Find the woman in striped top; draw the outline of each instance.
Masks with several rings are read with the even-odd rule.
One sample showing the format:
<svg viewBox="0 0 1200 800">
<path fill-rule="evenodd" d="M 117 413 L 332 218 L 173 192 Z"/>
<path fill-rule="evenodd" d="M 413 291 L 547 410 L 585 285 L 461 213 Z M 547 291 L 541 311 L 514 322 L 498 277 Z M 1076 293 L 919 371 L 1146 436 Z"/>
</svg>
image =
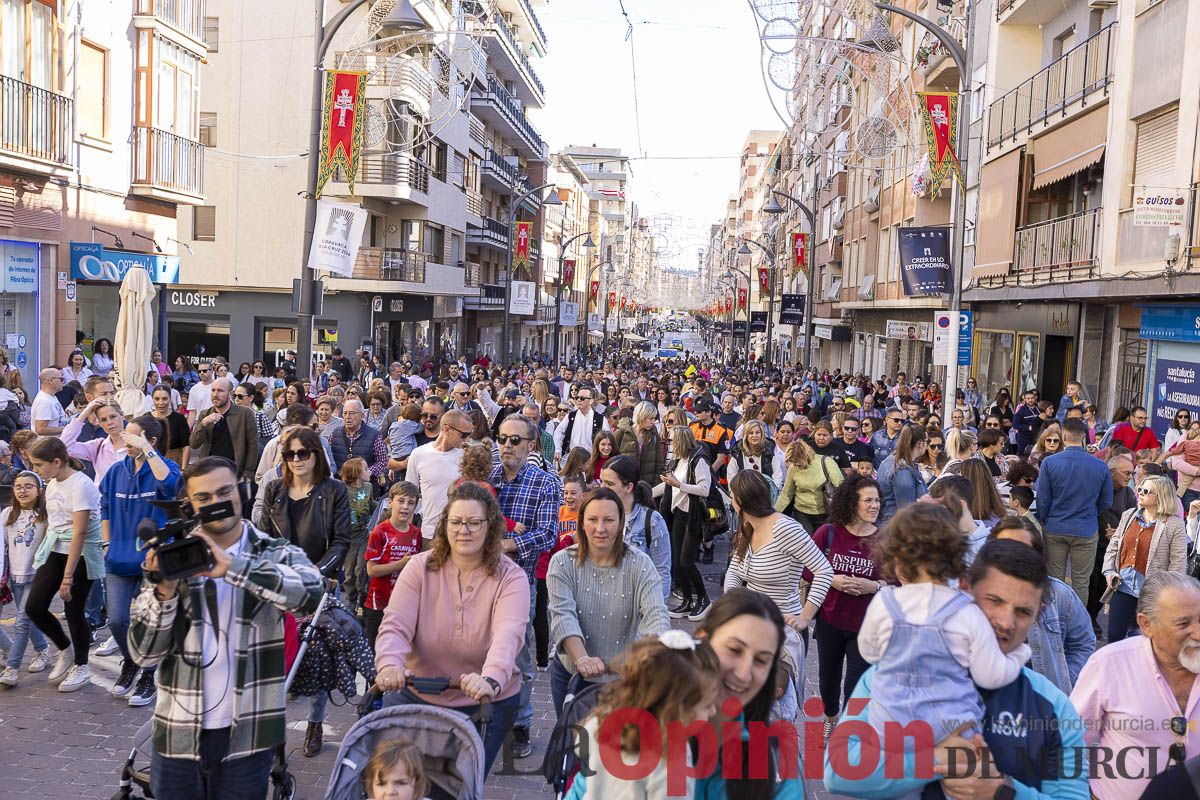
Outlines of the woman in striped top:
<svg viewBox="0 0 1200 800">
<path fill-rule="evenodd" d="M 807 641 L 807 630 L 821 607 L 832 583 L 833 568 L 801 524 L 773 509 L 768 481 L 759 473 L 747 470 L 738 474 L 730 484 L 733 506 L 741 522 L 733 543 L 734 550 L 724 583 L 724 591 L 744 587 L 766 594 L 775 602 L 783 613 L 787 629 L 785 648 L 791 656 L 797 669 L 797 686 L 803 686 L 802 673 L 805 648 L 800 642 L 802 634 Z M 806 568 L 813 575 L 806 600 L 801 597 L 799 587 Z"/>
</svg>

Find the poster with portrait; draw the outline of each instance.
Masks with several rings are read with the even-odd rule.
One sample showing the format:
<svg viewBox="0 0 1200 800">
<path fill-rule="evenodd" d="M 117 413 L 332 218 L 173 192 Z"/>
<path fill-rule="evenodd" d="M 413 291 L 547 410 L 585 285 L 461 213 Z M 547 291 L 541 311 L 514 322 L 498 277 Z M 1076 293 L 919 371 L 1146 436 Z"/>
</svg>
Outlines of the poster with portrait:
<svg viewBox="0 0 1200 800">
<path fill-rule="evenodd" d="M 362 240 L 368 216 L 367 211 L 361 207 L 323 200 L 317 200 L 317 216 L 308 261 L 308 267 L 315 270 L 323 270 L 342 277 L 352 277 L 354 265 Z"/>
</svg>

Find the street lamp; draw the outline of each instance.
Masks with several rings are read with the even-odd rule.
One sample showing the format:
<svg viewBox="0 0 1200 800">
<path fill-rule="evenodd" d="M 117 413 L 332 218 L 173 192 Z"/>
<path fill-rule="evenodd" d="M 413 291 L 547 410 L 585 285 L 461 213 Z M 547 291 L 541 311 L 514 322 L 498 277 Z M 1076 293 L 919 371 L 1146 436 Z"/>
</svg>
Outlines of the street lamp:
<svg viewBox="0 0 1200 800">
<path fill-rule="evenodd" d="M 553 357 L 555 365 L 559 364 L 561 329 L 561 294 L 564 272 L 564 263 L 566 250 L 578 239 L 586 237 L 582 247 L 588 250 L 594 249 L 596 245 L 591 236 L 589 230 L 573 237 L 560 245 L 559 250 L 559 261 L 558 280 L 556 288 L 556 314 L 554 328 L 554 336 Z"/>
<path fill-rule="evenodd" d="M 887 3 L 875 3 L 877 9 L 905 17 L 929 31 L 946 49 L 958 69 L 959 83 L 959 105 L 957 139 L 959 151 L 957 155 L 962 180 L 957 188 L 953 238 L 954 251 L 948 301 L 949 324 L 948 335 L 949 358 L 943 396 L 943 408 L 947 402 L 953 404 L 958 387 L 958 354 L 961 312 L 961 292 L 966 215 L 965 181 L 968 173 L 970 100 L 971 84 L 968 70 L 973 42 L 974 27 L 970 23 L 973 3 L 967 0 L 965 10 L 967 22 L 967 48 L 961 46 L 951 33 L 923 16 Z"/>
<path fill-rule="evenodd" d="M 592 305 L 591 294 L 591 288 L 593 277 L 601 267 L 607 267 L 603 273 L 607 275 L 613 275 L 616 271 L 613 265 L 612 259 L 606 259 L 595 264 L 589 268 L 587 280 L 588 301 L 586 305 L 587 313 L 589 316 Z M 585 344 L 588 340 L 587 320 L 585 316 L 584 325 L 584 335 L 583 340 Z M 597 296 L 596 303 L 598 309 L 602 301 L 600 297 L 599 287 L 597 287 Z M 606 331 L 601 330 L 602 346 L 606 336 Z M 602 324 L 602 328 L 607 326 Z"/>
<path fill-rule="evenodd" d="M 733 325 L 735 310 L 732 303 L 730 303 L 728 312 L 722 312 L 727 318 L 728 329 L 725 334 L 726 360 L 728 360 L 729 352 L 733 346 Z M 724 305 L 724 300 L 725 290 L 729 291 L 732 295 L 736 296 L 736 285 L 725 281 L 723 275 L 716 278 L 715 283 L 717 288 L 722 290 L 720 301 Z"/>
<path fill-rule="evenodd" d="M 748 364 L 750 349 L 750 318 L 749 297 L 751 289 L 750 277 L 748 273 L 732 265 L 728 265 L 726 271 L 722 276 L 727 280 L 733 279 L 735 275 L 739 275 L 746 280 L 747 299 L 746 310 L 745 351 L 745 355 Z M 729 255 L 736 255 L 738 248 L 731 248 L 728 252 Z M 733 315 L 731 318 L 731 327 L 736 315 L 736 306 Z M 735 287 L 735 299 L 736 297 L 736 280 L 732 281 Z"/>
<path fill-rule="evenodd" d="M 617 349 L 619 354 L 621 349 L 624 335 L 621 326 L 621 317 L 622 307 L 619 302 L 617 305 L 617 322 L 616 326 L 617 338 Z M 612 288 L 617 291 L 636 288 L 628 279 L 623 278 L 615 283 Z"/>
<path fill-rule="evenodd" d="M 307 260 L 315 230 L 317 210 L 317 188 L 320 171 L 320 154 L 324 91 L 324 59 L 336 33 L 352 14 L 370 0 L 352 0 L 325 24 L 324 19 L 325 0 L 317 0 L 315 15 L 315 52 L 310 123 L 309 169 L 305 194 L 306 198 L 303 259 L 299 289 L 299 296 L 296 300 L 297 316 L 297 369 L 300 377 L 310 377 L 312 366 L 312 345 L 314 320 L 317 303 L 315 271 L 307 266 Z M 386 35 L 396 35 L 429 29 L 428 24 L 417 14 L 408 0 L 399 0 L 381 24 L 380 32 Z"/>
<path fill-rule="evenodd" d="M 502 334 L 502 339 L 504 359 L 502 369 L 508 369 L 511 363 L 510 319 L 512 272 L 515 240 L 514 231 L 516 220 L 521 204 L 531 196 L 538 195 L 541 201 L 541 205 L 561 205 L 562 201 L 556 192 L 552 192 L 544 198 L 540 198 L 540 193 L 545 190 L 555 188 L 555 183 L 548 183 L 529 190 L 512 202 L 512 208 L 508 217 L 508 227 L 507 266 L 505 278 L 504 307 L 504 326 Z"/>
<path fill-rule="evenodd" d="M 738 255 L 750 255 L 751 251 L 748 245 L 752 244 L 762 250 L 768 259 L 769 269 L 769 290 L 766 329 L 765 361 L 769 370 L 773 365 L 772 354 L 773 312 L 774 291 L 777 277 L 776 272 L 776 260 L 774 250 L 774 238 L 770 239 L 772 247 L 768 247 L 753 239 L 743 238 L 742 244 L 738 249 Z"/>
<path fill-rule="evenodd" d="M 808 273 L 806 277 L 808 288 L 804 311 L 804 326 L 805 346 L 804 369 L 810 369 L 814 367 L 813 346 L 813 320 L 815 259 L 816 229 L 816 217 L 811 208 L 797 198 L 783 192 L 772 190 L 769 202 L 761 209 L 765 213 L 775 215 L 783 213 L 785 209 L 778 201 L 777 197 L 782 197 L 796 206 L 802 213 L 809 225 L 808 260 Z M 814 206 L 817 195 L 817 185 L 814 180 Z"/>
</svg>

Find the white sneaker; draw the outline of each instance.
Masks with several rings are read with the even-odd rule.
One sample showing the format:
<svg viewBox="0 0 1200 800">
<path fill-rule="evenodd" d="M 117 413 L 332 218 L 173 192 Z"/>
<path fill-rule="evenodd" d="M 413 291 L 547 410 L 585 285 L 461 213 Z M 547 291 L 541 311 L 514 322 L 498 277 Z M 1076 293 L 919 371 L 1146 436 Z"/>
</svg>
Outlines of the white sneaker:
<svg viewBox="0 0 1200 800">
<path fill-rule="evenodd" d="M 50 664 L 50 656 L 48 652 L 44 650 L 36 652 L 27 669 L 28 673 L 39 673 L 49 668 Z"/>
<path fill-rule="evenodd" d="M 82 688 L 90 684 L 91 674 L 88 665 L 75 665 L 70 668 L 65 679 L 59 685 L 58 690 L 61 692 L 72 692 Z"/>
<path fill-rule="evenodd" d="M 109 656 L 118 652 L 119 648 L 114 637 L 110 636 L 105 640 L 95 652 L 99 656 Z"/>
<path fill-rule="evenodd" d="M 19 678 L 19 671 L 15 668 L 6 666 L 2 673 L 0 673 L 0 685 L 12 687 L 17 686 Z"/>
<path fill-rule="evenodd" d="M 74 664 L 74 657 L 73 646 L 69 646 L 64 650 L 60 651 L 56 659 L 55 664 L 48 677 L 49 684 L 57 684 L 64 680 L 68 672 Z"/>
</svg>

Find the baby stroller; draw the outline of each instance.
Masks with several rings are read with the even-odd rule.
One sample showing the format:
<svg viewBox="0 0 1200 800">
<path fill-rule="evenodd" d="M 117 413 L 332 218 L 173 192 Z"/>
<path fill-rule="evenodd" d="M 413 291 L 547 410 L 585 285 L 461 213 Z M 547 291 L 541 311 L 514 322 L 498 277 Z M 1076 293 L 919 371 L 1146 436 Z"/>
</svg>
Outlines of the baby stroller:
<svg viewBox="0 0 1200 800">
<path fill-rule="evenodd" d="M 483 702 L 474 721 L 455 710 L 428 705 L 397 705 L 370 711 L 380 703 L 382 692 L 373 685 L 359 705 L 360 719 L 345 733 L 329 782 L 325 800 L 363 800 L 362 771 L 379 741 L 391 738 L 404 738 L 416 745 L 422 753 L 424 768 L 430 785 L 428 795 L 433 800 L 477 800 L 483 797 L 486 760 L 483 739 L 491 722 L 491 705 Z M 422 694 L 438 694 L 450 688 L 458 688 L 458 682 L 445 678 L 409 678 L 408 685 Z"/>
<path fill-rule="evenodd" d="M 580 766 L 576 750 L 578 743 L 577 732 L 581 730 L 585 721 L 597 703 L 603 684 L 587 682 L 577 673 L 570 680 L 562 711 L 549 740 L 542 766 L 542 773 L 559 800 L 565 797 L 573 779 Z"/>
<path fill-rule="evenodd" d="M 150 766 L 152 747 L 152 718 L 139 728 L 134 737 L 134 743 L 129 756 L 122 769 L 118 792 L 112 796 L 112 800 L 135 800 L 134 791 L 140 791 L 142 800 L 155 800 L 150 787 Z M 295 778 L 288 770 L 286 744 L 282 744 L 277 749 L 270 776 L 272 791 L 271 800 L 295 800 L 297 787 Z M 290 687 L 312 639 L 330 594 L 327 590 L 322 596 L 312 618 L 312 622 L 301 637 L 294 658 L 291 662 L 285 684 L 285 690 Z"/>
</svg>

